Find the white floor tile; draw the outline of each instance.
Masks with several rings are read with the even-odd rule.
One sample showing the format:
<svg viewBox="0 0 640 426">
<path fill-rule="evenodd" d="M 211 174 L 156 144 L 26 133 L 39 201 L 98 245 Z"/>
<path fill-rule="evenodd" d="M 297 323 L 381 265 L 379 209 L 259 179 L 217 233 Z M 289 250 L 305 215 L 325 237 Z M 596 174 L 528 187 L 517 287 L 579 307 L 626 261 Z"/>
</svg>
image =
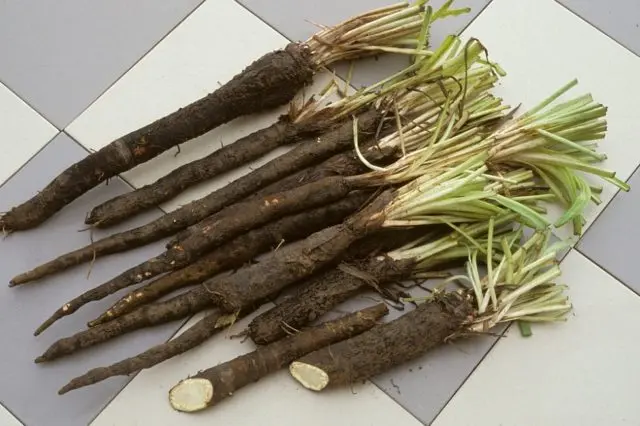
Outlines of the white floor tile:
<svg viewBox="0 0 640 426">
<path fill-rule="evenodd" d="M 640 321 L 640 298 L 577 251 L 572 250 L 561 264 L 563 272 L 562 281 L 570 286 L 569 295 L 574 305 L 574 314 L 566 323 L 534 328 L 534 335 L 527 339 L 521 338 L 516 327 L 512 327 L 506 338 L 498 343 L 434 422 L 434 426 L 484 426 L 509 425 L 528 426 L 607 425 L 611 426 L 640 424 L 640 414 L 637 401 L 637 386 L 640 381 L 640 365 L 636 362 L 640 357 L 640 332 L 637 325 Z"/>
<path fill-rule="evenodd" d="M 640 146 L 636 142 L 640 129 L 637 113 L 640 109 L 640 83 L 637 78 L 640 73 L 640 59 L 636 56 L 553 0 L 494 0 L 478 19 L 474 21 L 463 35 L 477 37 L 488 49 L 490 56 L 504 67 L 508 74 L 496 92 L 513 106 L 522 103 L 521 112 L 534 105 L 574 78 L 578 78 L 579 86 L 568 93 L 569 97 L 591 92 L 596 100 L 609 107 L 608 114 L 609 132 L 599 149 L 610 156 L 601 166 L 617 172 L 620 178 L 627 180 L 640 161 Z M 600 206 L 590 205 L 587 215 L 588 226 L 616 193 L 615 186 L 606 184 L 602 197 L 603 202 Z M 568 236 L 572 230 L 568 226 L 556 231 L 559 237 Z M 552 217 L 559 218 L 559 210 L 552 211 Z"/>
<path fill-rule="evenodd" d="M 0 425 L 5 426 L 22 426 L 22 423 L 19 421 L 8 411 L 1 405 L 0 406 Z"/>
<path fill-rule="evenodd" d="M 52 138 L 57 134 L 57 129 L 3 85 L 0 83 L 0 128 L 2 132 L 0 146 L 0 185 L 14 173 Z"/>
<path fill-rule="evenodd" d="M 207 1 L 66 129 L 70 134 L 89 149 L 98 149 L 118 137 L 143 126 L 174 111 L 209 93 L 231 78 L 254 60 L 268 52 L 285 46 L 288 41 L 233 0 Z M 274 122 L 287 108 L 283 107 L 275 111 L 239 118 L 181 146 L 181 153 L 175 157 L 177 150 L 171 150 L 123 175 L 128 182 L 137 187 L 153 182 L 177 167 L 207 155 L 219 148 L 221 142 L 226 144 Z M 224 175 L 214 181 L 194 187 L 162 206 L 169 211 L 187 202 L 202 196 L 249 171 L 247 166 Z M 280 154 L 280 150 L 250 165 L 257 166 Z M 316 77 L 316 87 L 329 77 Z"/>
<path fill-rule="evenodd" d="M 241 344 L 241 339 L 230 339 L 223 333 L 200 347 L 139 374 L 97 418 L 91 426 L 140 426 L 144 425 L 167 426 L 179 425 L 190 426 L 220 425 L 231 426 L 260 425 L 297 426 L 302 424 L 310 426 L 332 425 L 365 426 L 383 425 L 414 426 L 422 424 L 370 382 L 347 389 L 343 389 L 322 393 L 315 393 L 300 387 L 288 374 L 286 369 L 238 391 L 234 396 L 216 406 L 197 414 L 180 413 L 173 410 L 168 403 L 168 390 L 180 380 L 201 370 L 218 364 L 250 351 L 254 347 L 249 340 Z M 227 334 L 232 335 L 244 329 L 250 317 L 233 326 Z M 186 327 L 194 323 L 193 319 Z"/>
</svg>

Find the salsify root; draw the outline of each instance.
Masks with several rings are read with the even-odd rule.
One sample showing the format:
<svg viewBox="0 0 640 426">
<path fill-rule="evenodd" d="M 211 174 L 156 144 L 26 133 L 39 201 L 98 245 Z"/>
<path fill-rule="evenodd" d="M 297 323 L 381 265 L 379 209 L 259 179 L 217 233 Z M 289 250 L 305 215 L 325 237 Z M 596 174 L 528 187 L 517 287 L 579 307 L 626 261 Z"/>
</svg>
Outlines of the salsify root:
<svg viewBox="0 0 640 426">
<path fill-rule="evenodd" d="M 344 223 L 330 227 L 315 233 L 303 240 L 282 248 L 261 262 L 241 269 L 229 276 L 217 277 L 204 283 L 216 305 L 226 312 L 235 312 L 241 307 L 255 304 L 255 300 L 260 300 L 275 294 L 291 284 L 312 275 L 335 262 L 352 244 L 366 236 L 367 232 L 372 233 L 381 229 L 384 219 L 381 215 L 375 216 L 373 212 L 377 212 L 391 200 L 391 191 L 386 191 L 360 212 L 346 219 Z"/>
<path fill-rule="evenodd" d="M 214 216 L 217 220 L 212 222 L 211 227 L 205 227 L 202 234 L 193 236 L 170 249 L 164 253 L 146 261 L 122 273 L 116 277 L 78 296 L 66 303 L 36 329 L 34 335 L 39 335 L 58 320 L 72 314 L 87 303 L 101 299 L 120 290 L 164 273 L 182 268 L 192 263 L 212 249 L 245 232 L 276 219 L 311 208 L 318 207 L 334 202 L 348 195 L 353 188 L 343 177 L 332 177 L 321 181 L 311 183 L 286 192 L 267 197 L 262 200 L 255 200 L 233 205 Z"/>
<path fill-rule="evenodd" d="M 425 11 L 421 5 L 411 6 L 405 3 L 388 7 L 380 11 L 364 13 L 340 25 L 322 30 L 304 43 L 291 43 L 285 48 L 264 55 L 215 91 L 193 103 L 128 134 L 121 137 L 66 169 L 37 194 L 0 217 L 0 229 L 9 232 L 29 229 L 38 226 L 81 195 L 106 180 L 150 160 L 169 149 L 203 134 L 238 117 L 274 108 L 286 104 L 310 81 L 317 70 L 336 61 L 353 59 L 389 50 L 398 51 L 408 50 L 410 54 L 423 54 L 423 46 L 405 48 L 407 38 L 417 37 L 424 25 Z M 396 23 L 394 29 L 390 28 L 391 21 Z"/>
<path fill-rule="evenodd" d="M 57 392 L 61 395 L 79 388 L 91 385 L 115 376 L 128 375 L 146 369 L 198 346 L 234 321 L 235 317 L 222 315 L 219 311 L 213 311 L 181 334 L 169 341 L 153 347 L 138 356 L 128 358 L 108 367 L 95 368 L 83 375 L 73 379 Z"/>
<path fill-rule="evenodd" d="M 302 169 L 317 163 L 349 148 L 353 140 L 353 125 L 349 123 L 335 129 L 324 135 L 321 144 L 314 138 L 295 147 L 290 151 L 278 157 L 257 169 L 204 197 L 193 201 L 145 225 L 104 238 L 74 251 L 62 255 L 46 263 L 13 278 L 10 285 L 15 286 L 36 280 L 94 260 L 105 255 L 117 253 L 133 249 L 167 237 L 196 223 L 232 204 L 252 194 L 257 190 Z M 358 130 L 365 139 L 374 135 L 379 123 L 379 114 L 372 111 L 361 114 Z"/>
<path fill-rule="evenodd" d="M 198 287 L 165 301 L 147 304 L 136 309 L 113 320 L 79 332 L 71 336 L 60 339 L 52 344 L 42 355 L 36 358 L 35 362 L 40 363 L 52 361 L 59 358 L 99 344 L 125 334 L 142 328 L 155 326 L 187 318 L 192 315 L 211 307 L 212 303 L 204 287 Z"/>
<path fill-rule="evenodd" d="M 140 306 L 153 301 L 178 289 L 199 283 L 223 271 L 238 268 L 258 255 L 282 244 L 297 240 L 324 228 L 341 222 L 344 218 L 364 205 L 370 196 L 368 192 L 354 192 L 338 202 L 286 217 L 239 236 L 221 248 L 217 249 L 185 268 L 175 271 L 129 293 L 117 302 L 97 319 L 89 323 L 90 327 L 112 320 Z"/>
<path fill-rule="evenodd" d="M 216 404 L 229 397 L 242 388 L 265 377 L 270 374 L 279 370 L 303 355 L 359 334 L 375 326 L 382 317 L 388 313 L 388 308 L 382 303 L 344 316 L 336 320 L 329 321 L 286 338 L 224 363 L 197 373 L 196 375 L 181 381 L 169 390 L 169 402 L 176 411 L 189 412 L 200 411 Z"/>
<path fill-rule="evenodd" d="M 472 299 L 451 294 L 423 304 L 398 319 L 376 327 L 355 337 L 321 349 L 304 356 L 290 365 L 290 374 L 306 388 L 317 391 L 322 390 L 328 386 L 346 386 L 362 381 L 412 359 L 441 344 L 460 330 L 473 312 Z"/>
<path fill-rule="evenodd" d="M 262 199 L 268 196 L 279 193 L 284 192 L 333 176 L 354 176 L 366 172 L 367 168 L 357 156 L 355 152 L 352 150 L 337 154 L 317 165 L 309 167 L 274 183 L 264 188 L 249 198 L 249 200 Z M 195 233 L 202 232 L 202 228 L 206 225 L 206 219 L 180 232 L 167 243 L 166 248 L 171 248 Z M 373 161 L 384 163 L 394 159 L 397 152 L 392 149 L 376 150 L 367 152 L 367 158 Z M 370 145 L 374 142 L 370 140 Z"/>
<path fill-rule="evenodd" d="M 432 230 L 418 239 L 416 229 L 401 230 L 407 235 L 411 235 L 411 239 L 397 240 L 395 245 L 387 244 L 383 249 L 369 253 L 360 249 L 360 256 L 344 261 L 337 267 L 311 278 L 309 284 L 297 294 L 254 318 L 247 328 L 247 334 L 258 345 L 268 344 L 283 337 L 290 331 L 302 328 L 360 292 L 369 289 L 377 291 L 385 297 L 392 298 L 386 287 L 390 284 L 412 279 L 419 279 L 425 274 L 432 274 L 435 268 L 457 265 L 467 257 L 466 240 L 462 235 L 483 241 L 489 229 L 489 223 L 462 225 L 459 232 Z M 493 237 L 497 241 L 497 236 L 511 231 L 512 213 L 493 219 L 493 224 L 500 227 Z M 367 239 L 377 239 L 375 234 Z M 389 230 L 396 234 L 399 230 Z"/>
<path fill-rule="evenodd" d="M 398 265 L 385 255 L 380 255 L 380 260 L 376 258 L 350 262 L 325 272 L 316 277 L 312 278 L 310 283 L 299 294 L 280 303 L 276 306 L 254 318 L 247 328 L 247 333 L 254 343 L 261 345 L 268 345 L 284 337 L 293 330 L 298 330 L 319 318 L 341 303 L 351 298 L 365 288 L 375 288 L 390 281 L 404 279 L 410 273 L 412 262 L 406 261 L 407 265 Z"/>
<path fill-rule="evenodd" d="M 192 289 L 163 302 L 151 303 L 140 307 L 128 313 L 124 313 L 119 316 L 69 337 L 61 339 L 52 344 L 42 356 L 38 357 L 37 362 L 47 362 L 106 341 L 138 329 L 163 324 L 167 322 L 185 318 L 213 306 L 213 301 L 204 286 L 198 286 Z M 348 257 L 361 258 L 370 253 L 384 252 L 397 245 L 415 239 L 415 231 L 411 229 L 394 231 L 389 230 L 374 234 L 349 248 Z M 197 280 L 198 284 L 203 280 Z"/>
<path fill-rule="evenodd" d="M 179 167 L 154 182 L 109 200 L 93 208 L 86 217 L 85 223 L 100 228 L 114 225 L 171 199 L 190 187 L 255 160 L 281 146 L 289 145 L 324 132 L 334 126 L 331 121 L 319 119 L 297 123 L 286 114 L 272 125 L 252 133 L 215 151 L 209 155 Z"/>
</svg>

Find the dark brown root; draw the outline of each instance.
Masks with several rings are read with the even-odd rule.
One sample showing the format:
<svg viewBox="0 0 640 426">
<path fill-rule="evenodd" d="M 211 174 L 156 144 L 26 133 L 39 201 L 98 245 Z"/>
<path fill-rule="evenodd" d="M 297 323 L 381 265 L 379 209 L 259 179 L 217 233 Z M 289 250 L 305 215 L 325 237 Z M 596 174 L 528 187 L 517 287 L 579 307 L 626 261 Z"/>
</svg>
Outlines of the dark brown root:
<svg viewBox="0 0 640 426">
<path fill-rule="evenodd" d="M 193 235 L 164 253 L 133 267 L 114 278 L 86 292 L 66 303 L 35 330 L 34 335 L 39 335 L 58 320 L 75 312 L 87 303 L 101 299 L 118 291 L 164 273 L 180 269 L 192 263 L 212 249 L 256 227 L 290 214 L 331 203 L 347 196 L 353 187 L 342 177 L 332 177 L 262 199 L 258 199 L 232 205 L 210 218 L 202 233 Z"/>
<path fill-rule="evenodd" d="M 442 344 L 449 338 L 461 332 L 473 311 L 472 301 L 469 297 L 456 294 L 449 294 L 421 304 L 412 311 L 391 322 L 377 326 L 355 337 L 311 353 L 290 364 L 290 372 L 295 379 L 308 389 L 320 391 L 329 386 L 347 386 L 370 378 L 387 370 L 417 357 Z"/>
<path fill-rule="evenodd" d="M 212 306 L 212 302 L 203 286 L 199 287 L 165 301 L 146 305 L 111 321 L 59 340 L 54 343 L 40 356 L 34 361 L 37 363 L 48 362 L 93 346 L 142 328 L 160 325 L 169 322 L 187 318 L 192 315 Z"/>
<path fill-rule="evenodd" d="M 58 309 L 45 321 L 35 330 L 34 335 L 37 336 L 43 332 L 60 319 L 72 314 L 89 302 L 100 300 L 124 288 L 131 286 L 168 271 L 175 267 L 177 269 L 184 265 L 176 264 L 167 259 L 166 255 L 163 254 L 132 268 L 131 268 L 113 279 L 102 284 L 85 292 L 66 303 Z"/>
<path fill-rule="evenodd" d="M 116 140 L 65 170 L 34 197 L 9 211 L 0 218 L 0 228 L 9 231 L 25 230 L 36 227 L 77 198 L 102 182 L 149 160 L 169 149 L 203 134 L 238 117 L 281 106 L 290 101 L 301 88 L 310 82 L 315 70 L 310 58 L 310 53 L 305 46 L 291 43 L 286 49 L 272 52 L 262 56 L 225 84 L 209 95 L 173 113 Z"/>
<path fill-rule="evenodd" d="M 315 233 L 303 240 L 280 249 L 259 263 L 246 267 L 227 277 L 218 277 L 204 283 L 216 305 L 227 312 L 234 312 L 246 306 L 255 304 L 257 300 L 263 300 L 282 290 L 287 286 L 308 277 L 339 260 L 353 243 L 370 234 L 380 230 L 384 221 L 381 211 L 392 198 L 392 191 L 385 191 L 363 210 L 350 217 L 343 223 Z"/>
<path fill-rule="evenodd" d="M 189 262 L 214 248 L 218 247 L 230 239 L 242 233 L 285 216 L 332 203 L 344 198 L 355 188 L 343 176 L 334 176 L 266 197 L 232 205 L 198 224 L 196 230 L 192 231 L 188 237 L 177 245 L 168 250 L 167 257 L 177 263 Z"/>
<path fill-rule="evenodd" d="M 283 116 L 277 122 L 270 126 L 250 134 L 231 144 L 227 145 L 205 157 L 179 167 L 155 182 L 114 198 L 92 209 L 84 223 L 101 228 L 111 226 L 173 198 L 188 188 L 196 184 L 213 178 L 257 159 L 279 147 L 298 142 L 304 138 L 312 137 L 327 130 L 331 127 L 331 123 L 320 119 L 310 122 L 292 123 L 288 116 Z"/>
<path fill-rule="evenodd" d="M 300 357 L 311 352 L 359 334 L 374 327 L 382 317 L 389 312 L 385 304 L 379 304 L 304 331 L 267 346 L 261 347 L 254 351 L 200 372 L 194 376 L 181 381 L 170 390 L 169 399 L 173 408 L 179 411 L 188 412 L 198 411 L 217 404 L 252 382 L 256 382 L 270 374 L 279 370 Z"/>
<path fill-rule="evenodd" d="M 178 336 L 167 342 L 153 347 L 137 356 L 131 357 L 106 367 L 95 368 L 83 375 L 72 380 L 57 392 L 61 395 L 70 391 L 97 383 L 111 377 L 129 375 L 144 369 L 150 368 L 162 362 L 198 346 L 221 330 L 234 323 L 234 321 L 253 311 L 253 308 L 230 315 L 223 315 L 217 310 L 209 314 Z"/>
<path fill-rule="evenodd" d="M 344 199 L 332 204 L 286 217 L 240 236 L 224 246 L 208 254 L 191 265 L 162 277 L 140 288 L 133 291 L 121 299 L 96 320 L 89 323 L 90 327 L 112 320 L 140 306 L 158 299 L 163 296 L 181 288 L 199 283 L 225 270 L 238 268 L 258 255 L 278 246 L 282 242 L 289 242 L 301 239 L 328 226 L 334 225 L 341 222 L 345 217 L 359 209 L 367 201 L 369 194 L 365 192 L 354 192 Z"/>
<path fill-rule="evenodd" d="M 136 248 L 166 237 L 197 223 L 211 215 L 254 193 L 258 190 L 289 175 L 326 159 L 347 149 L 353 142 L 353 125 L 349 123 L 335 129 L 320 137 L 321 143 L 314 139 L 300 144 L 291 150 L 261 167 L 203 198 L 192 202 L 146 225 L 105 238 L 75 251 L 63 255 L 32 270 L 12 278 L 11 285 L 23 284 L 59 272 L 102 256 Z M 363 141 L 372 136 L 376 129 L 379 116 L 374 110 L 360 114 L 358 122 Z"/>
<path fill-rule="evenodd" d="M 274 194 L 291 190 L 310 183 L 316 182 L 329 177 L 340 176 L 352 176 L 367 172 L 368 170 L 361 160 L 357 158 L 354 151 L 348 151 L 336 155 L 330 158 L 319 165 L 310 167 L 272 184 L 255 194 L 251 199 L 265 198 Z M 380 151 L 376 150 L 366 154 L 367 159 L 378 164 L 383 164 L 393 158 L 395 153 L 391 150 Z M 194 233 L 200 231 L 203 221 L 182 231 L 167 244 L 168 249 L 184 240 Z"/>
<path fill-rule="evenodd" d="M 409 277 L 412 271 L 413 264 L 410 260 L 394 261 L 384 254 L 363 260 L 359 260 L 348 263 L 346 268 L 337 267 L 311 279 L 311 283 L 297 295 L 283 302 L 254 318 L 249 325 L 247 330 L 250 337 L 256 344 L 263 345 L 269 344 L 285 337 L 290 329 L 300 329 L 319 318 L 341 303 L 349 299 L 358 293 L 368 288 L 380 289 L 380 286 Z"/>
</svg>

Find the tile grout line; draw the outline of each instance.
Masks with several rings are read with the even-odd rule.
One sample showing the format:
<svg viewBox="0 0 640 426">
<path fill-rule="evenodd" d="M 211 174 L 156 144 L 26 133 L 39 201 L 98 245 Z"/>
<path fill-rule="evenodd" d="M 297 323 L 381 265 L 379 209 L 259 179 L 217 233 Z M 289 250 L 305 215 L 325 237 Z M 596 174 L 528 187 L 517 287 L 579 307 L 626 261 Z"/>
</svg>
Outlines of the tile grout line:
<svg viewBox="0 0 640 426">
<path fill-rule="evenodd" d="M 130 380 L 127 381 L 104 405 L 88 423 L 87 426 L 91 426 L 96 420 L 125 389 L 136 379 L 139 374 L 148 369 L 144 369 L 138 371 L 131 376 Z M 191 316 L 183 321 L 173 334 L 166 340 L 162 343 L 170 342 L 169 341 L 176 337 L 177 333 L 194 317 L 200 313 L 196 313 Z"/>
<path fill-rule="evenodd" d="M 74 123 L 76 119 L 84 113 L 109 90 L 120 80 L 146 57 L 161 43 L 181 25 L 193 14 L 199 10 L 207 0 L 200 0 L 200 3 L 188 13 L 178 22 L 165 33 L 158 41 L 154 43 L 134 62 L 120 74 L 102 91 L 81 111 L 72 118 L 61 130 L 65 130 Z"/>
<path fill-rule="evenodd" d="M 631 53 L 635 56 L 640 58 L 640 54 L 638 54 L 629 48 L 621 42 L 612 36 L 607 33 L 602 29 L 579 14 L 563 3 L 559 0 L 555 0 L 556 3 L 582 21 L 586 23 L 611 40 L 624 49 Z"/>
<path fill-rule="evenodd" d="M 13 89 L 4 81 L 0 78 L 0 84 L 6 88 L 12 94 L 26 105 L 35 113 L 59 132 L 62 130 L 48 119 L 42 112 L 37 109 L 29 102 L 20 95 Z"/>
<path fill-rule="evenodd" d="M 618 188 L 609 201 L 605 203 L 602 209 L 596 216 L 585 232 L 580 236 L 573 246 L 576 250 L 583 254 L 578 248 L 578 246 L 588 234 L 597 221 L 610 206 L 613 201 L 619 196 L 622 190 Z M 624 182 L 628 184 L 636 173 L 639 173 L 640 169 L 640 163 L 638 163 L 632 172 L 629 176 Z M 596 262 L 593 262 L 598 266 L 604 269 L 603 267 Z M 633 189 L 631 187 L 630 191 Z"/>
<path fill-rule="evenodd" d="M 591 257 L 577 248 L 575 248 L 576 252 L 577 252 L 584 257 L 612 278 L 619 283 L 628 289 L 632 293 L 640 298 L 640 291 L 638 291 L 628 285 L 622 280 L 617 277 L 614 273 L 610 271 L 605 267 L 599 264 Z"/>
<path fill-rule="evenodd" d="M 256 13 L 248 7 L 242 3 L 237 0 L 234 0 L 235 3 L 255 17 L 264 24 L 290 42 L 294 41 L 288 37 L 283 33 L 262 18 Z"/>
<path fill-rule="evenodd" d="M 20 419 L 14 412 L 12 412 L 8 406 L 2 402 L 0 402 L 0 409 L 3 409 L 13 417 L 16 421 L 24 426 L 28 426 L 25 422 Z"/>
<path fill-rule="evenodd" d="M 26 160 L 23 163 L 18 169 L 9 176 L 2 182 L 0 182 L 0 189 L 6 184 L 20 172 L 23 170 L 26 165 L 30 162 L 38 155 L 54 140 L 64 132 L 57 129 L 57 133 L 52 137 L 42 146 L 33 154 Z"/>
</svg>

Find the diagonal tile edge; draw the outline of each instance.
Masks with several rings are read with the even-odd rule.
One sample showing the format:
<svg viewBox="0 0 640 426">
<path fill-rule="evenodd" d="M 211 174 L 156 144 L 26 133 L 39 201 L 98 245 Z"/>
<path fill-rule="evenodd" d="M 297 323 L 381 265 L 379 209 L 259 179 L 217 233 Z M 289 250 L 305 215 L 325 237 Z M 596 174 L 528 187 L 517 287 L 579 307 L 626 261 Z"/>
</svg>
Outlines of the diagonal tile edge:
<svg viewBox="0 0 640 426">
<path fill-rule="evenodd" d="M 90 425 L 106 410 L 115 399 L 119 397 L 122 392 L 134 381 L 136 377 L 145 370 L 141 370 L 129 376 L 129 380 L 127 380 L 126 384 L 119 389 L 104 405 L 87 424 Z M 164 341 L 167 342 L 171 340 L 181 333 L 187 324 L 191 322 L 198 314 L 194 314 L 183 320 L 180 324 L 176 324 L 176 328 L 172 334 Z"/>
<path fill-rule="evenodd" d="M 596 395 L 600 386 L 594 386 L 593 380 L 586 380 L 585 368 L 591 372 L 592 366 L 599 378 L 593 378 L 606 387 L 612 388 L 612 382 L 602 382 L 608 380 L 608 372 L 611 368 L 610 358 L 604 353 L 597 364 L 581 360 L 582 365 L 575 366 L 565 358 L 577 360 L 586 356 L 584 352 L 595 348 L 597 352 L 610 352 L 615 345 L 595 345 L 588 339 L 574 336 L 574 333 L 591 335 L 592 330 L 606 337 L 610 334 L 610 327 L 603 325 L 599 327 L 600 317 L 596 315 L 593 326 L 583 324 L 572 332 L 565 329 L 573 321 L 587 322 L 585 311 L 593 313 L 596 300 L 605 309 L 617 310 L 621 298 L 632 304 L 638 304 L 635 294 L 622 283 L 574 249 L 562 262 L 573 272 L 565 271 L 563 275 L 566 279 L 570 289 L 576 289 L 583 294 L 579 295 L 575 292 L 570 297 L 577 305 L 578 311 L 574 314 L 581 318 L 569 318 L 568 324 L 541 326 L 539 335 L 547 344 L 535 344 L 531 347 L 505 340 L 504 346 L 496 346 L 492 351 L 492 358 L 487 360 L 465 387 L 460 389 L 462 400 L 451 402 L 434 422 L 434 425 L 481 425 L 491 426 L 500 421 L 515 424 L 530 426 L 541 424 L 555 425 L 576 424 L 591 424 L 595 421 L 593 416 L 605 416 L 607 420 L 601 419 L 592 424 L 625 424 L 637 415 L 637 410 L 631 408 L 635 402 L 626 401 L 626 412 L 618 412 L 616 408 L 609 409 L 608 415 L 599 411 L 599 407 L 612 401 L 608 396 L 613 395 L 611 388 L 608 394 Z M 523 383 L 522 377 L 513 379 L 507 372 L 520 376 L 529 374 L 527 368 L 505 364 L 505 351 L 510 351 L 508 357 L 512 359 L 527 355 L 531 350 L 538 353 L 536 359 L 548 366 L 558 367 L 565 373 L 574 368 L 572 377 L 570 373 L 566 378 L 586 381 L 592 384 L 568 385 L 584 398 L 596 398 L 592 407 L 583 399 L 571 394 L 570 389 L 559 390 L 563 395 L 572 396 L 573 402 L 568 401 L 560 395 L 552 395 L 546 400 L 543 396 L 546 391 L 554 388 L 548 386 L 549 380 L 559 380 L 558 384 L 562 384 L 562 378 L 543 374 L 538 379 L 535 373 Z M 551 356 L 558 356 L 545 353 L 546 348 L 554 345 L 549 339 L 561 343 L 571 354 L 563 355 L 564 362 L 556 360 L 550 364 L 545 362 Z M 602 283 L 600 287 L 607 287 L 609 296 L 603 297 L 587 296 L 588 292 L 601 294 L 598 289 L 584 289 L 580 284 L 591 285 L 596 271 Z M 635 366 L 631 371 L 625 367 L 628 363 L 620 360 L 617 377 L 627 381 L 627 386 L 632 386 L 633 379 L 628 379 L 627 374 L 640 376 L 640 370 Z M 478 392 L 492 392 L 492 386 L 499 393 L 504 390 L 502 398 L 494 398 L 493 403 L 475 402 Z M 527 411 L 527 401 L 537 400 L 537 409 L 531 412 L 531 416 L 526 418 L 519 417 L 517 423 L 514 417 L 520 412 Z M 499 377 L 492 375 L 493 380 L 487 381 L 488 369 L 498 370 L 497 365 L 507 366 L 506 371 Z M 577 340 L 584 343 L 577 348 L 568 349 L 566 343 L 558 339 L 564 334 L 565 338 L 574 338 L 568 345 L 575 345 Z M 521 401 L 507 400 L 521 394 L 523 388 L 534 388 Z M 563 420 L 558 417 L 557 422 L 548 422 L 552 418 L 559 416 L 573 416 Z M 555 403 L 567 408 L 554 407 L 548 406 Z M 503 417 L 496 417 L 496 411 L 502 413 Z M 585 272 L 585 267 L 594 270 Z M 576 276 L 584 274 L 584 279 Z M 614 418 L 620 422 L 610 422 Z M 622 331 L 623 336 L 629 333 Z M 590 302 L 589 297 L 595 298 Z"/>
<path fill-rule="evenodd" d="M 634 266 L 634 255 L 636 251 L 634 244 L 640 234 L 637 227 L 632 225 L 639 210 L 638 187 L 640 183 L 640 167 L 638 167 L 628 181 L 631 186 L 630 193 L 619 192 L 602 212 L 595 223 L 582 237 L 576 246 L 577 250 L 583 255 L 606 271 L 640 296 L 640 286 Z"/>
<path fill-rule="evenodd" d="M 151 52 L 174 31 L 183 24 L 184 21 L 186 20 L 202 6 L 206 0 L 199 0 L 198 5 L 189 12 L 172 27 L 145 51 L 127 68 L 114 78 L 112 82 L 106 85 L 102 91 L 96 94 L 92 100 L 87 103 L 85 107 L 74 116 L 68 119 L 66 124 L 62 130 L 66 130 L 71 124 L 98 100 L 112 87 Z"/>
<path fill-rule="evenodd" d="M 0 402 L 0 423 L 3 426 L 25 426 L 23 422 L 15 415 L 4 405 Z"/>
<path fill-rule="evenodd" d="M 21 166 L 9 175 L 4 181 L 0 181 L 0 189 L 5 185 L 15 176 L 22 171 L 25 166 L 39 154 L 52 142 L 64 132 L 60 131 L 54 135 L 41 147 L 37 151 L 33 153 L 30 158 L 23 162 Z"/>
<path fill-rule="evenodd" d="M 605 30 L 581 14 L 576 10 L 570 6 L 564 3 L 563 0 L 556 0 L 559 4 L 577 17 L 593 27 L 619 45 L 631 53 L 635 55 L 640 57 L 640 54 L 632 49 L 624 43 L 617 38 L 611 35 Z"/>
<path fill-rule="evenodd" d="M 0 185 L 5 182 L 19 170 L 23 167 L 24 163 L 28 161 L 38 152 L 53 138 L 58 134 L 58 129 L 54 126 L 5 85 L 0 83 L 0 127 L 3 133 L 3 138 L 11 140 L 0 145 Z"/>
<path fill-rule="evenodd" d="M 58 131 L 63 130 L 49 120 L 44 114 L 17 91 L 11 87 L 8 83 L 1 79 L 0 80 L 0 86 L 3 86 L 11 93 L 18 98 L 27 106 L 32 110 L 44 120 Z"/>
</svg>

